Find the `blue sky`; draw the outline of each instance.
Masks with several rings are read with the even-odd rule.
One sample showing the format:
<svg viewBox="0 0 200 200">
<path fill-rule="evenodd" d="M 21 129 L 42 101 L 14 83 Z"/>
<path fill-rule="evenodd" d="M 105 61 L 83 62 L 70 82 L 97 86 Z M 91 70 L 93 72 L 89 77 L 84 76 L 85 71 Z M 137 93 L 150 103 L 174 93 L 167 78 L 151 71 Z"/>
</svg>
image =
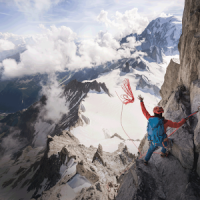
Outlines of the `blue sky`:
<svg viewBox="0 0 200 200">
<path fill-rule="evenodd" d="M 81 37 L 91 37 L 97 34 L 101 30 L 105 31 L 109 28 L 103 23 L 97 21 L 97 17 L 101 12 L 102 10 L 107 12 L 107 15 L 110 20 L 114 20 L 116 17 L 116 12 L 123 14 L 127 11 L 134 8 L 138 8 L 138 14 L 143 17 L 147 17 L 149 21 L 159 16 L 162 12 L 182 17 L 183 10 L 184 6 L 184 0 L 114 0 L 47 0 L 0 0 L 0 32 L 4 33 L 6 32 L 23 35 L 30 34 L 41 33 L 41 29 L 39 27 L 40 24 L 44 24 L 47 28 L 53 25 L 58 27 L 63 26 L 69 27 Z"/>
</svg>

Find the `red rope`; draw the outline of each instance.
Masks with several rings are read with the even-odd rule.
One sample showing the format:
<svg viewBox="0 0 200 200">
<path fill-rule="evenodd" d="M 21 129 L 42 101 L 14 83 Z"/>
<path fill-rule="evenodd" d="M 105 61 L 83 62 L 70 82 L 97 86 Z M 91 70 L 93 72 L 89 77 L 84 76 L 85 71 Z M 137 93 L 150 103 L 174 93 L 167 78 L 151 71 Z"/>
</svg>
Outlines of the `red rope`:
<svg viewBox="0 0 200 200">
<path fill-rule="evenodd" d="M 128 103 L 132 103 L 134 102 L 134 98 L 130 84 L 129 79 L 125 79 L 123 82 L 123 85 L 121 86 L 124 91 L 126 94 L 121 95 L 121 97 L 123 104 L 127 105 Z"/>
<path fill-rule="evenodd" d="M 122 121 L 123 105 L 123 104 L 127 105 L 128 103 L 132 103 L 134 102 L 134 98 L 130 84 L 129 79 L 125 79 L 123 82 L 122 86 L 121 86 L 124 91 L 127 94 L 124 94 L 119 97 L 117 93 L 116 91 L 116 93 L 118 97 L 121 101 L 122 103 L 122 107 L 120 120 L 122 128 L 124 132 L 132 142 L 136 148 L 137 148 L 140 155 L 139 159 L 143 157 L 145 155 L 146 155 L 147 152 L 145 152 L 145 153 L 141 155 L 141 153 L 139 149 L 130 137 L 126 132 L 123 126 Z M 156 154 L 160 154 L 161 153 L 153 152 Z"/>
<path fill-rule="evenodd" d="M 122 86 L 121 86 L 124 91 L 127 94 L 124 94 L 120 96 L 121 98 L 121 99 L 119 98 L 122 102 L 121 116 L 120 119 L 121 125 L 124 132 L 132 142 L 138 150 L 140 153 L 140 151 L 133 141 L 130 137 L 126 132 L 123 126 L 122 121 L 123 105 L 123 104 L 127 105 L 128 103 L 132 103 L 134 102 L 134 98 L 130 84 L 129 79 L 125 79 L 123 82 Z M 116 93 L 118 97 L 119 97 L 117 93 Z"/>
</svg>

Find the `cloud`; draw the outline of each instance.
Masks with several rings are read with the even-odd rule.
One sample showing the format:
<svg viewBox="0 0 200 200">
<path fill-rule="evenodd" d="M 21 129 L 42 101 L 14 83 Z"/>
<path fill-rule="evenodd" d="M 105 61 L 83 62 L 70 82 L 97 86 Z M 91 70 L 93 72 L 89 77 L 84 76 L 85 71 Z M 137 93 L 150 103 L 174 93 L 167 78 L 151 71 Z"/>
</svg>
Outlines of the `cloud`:
<svg viewBox="0 0 200 200">
<path fill-rule="evenodd" d="M 0 39 L 0 52 L 7 50 L 10 50 L 15 48 L 15 45 L 10 41 L 2 39 Z"/>
<path fill-rule="evenodd" d="M 48 77 L 48 81 L 47 85 L 43 85 L 42 83 L 42 87 L 41 94 L 46 96 L 47 98 L 46 104 L 43 108 L 40 113 L 40 115 L 44 117 L 45 120 L 51 120 L 55 122 L 56 123 L 60 120 L 63 114 L 67 114 L 69 111 L 69 104 L 66 100 L 65 96 L 63 96 L 64 91 L 57 81 L 56 76 L 54 73 L 51 73 Z"/>
<path fill-rule="evenodd" d="M 119 42 L 113 37 L 111 33 L 105 32 L 99 32 L 95 38 L 81 41 L 82 42 L 77 43 L 77 35 L 70 28 L 63 26 L 57 28 L 56 26 L 52 26 L 48 30 L 44 25 L 40 25 L 41 29 L 45 32 L 41 35 L 37 35 L 34 39 L 34 43 L 26 46 L 26 51 L 20 54 L 20 62 L 17 63 L 14 59 L 6 59 L 2 61 L 3 69 L 2 79 L 6 79 L 39 73 L 43 74 L 46 73 L 53 73 L 57 71 L 61 72 L 67 69 L 71 70 L 75 70 L 86 67 L 92 67 L 97 65 L 104 64 L 105 62 L 117 60 L 126 57 L 130 56 L 130 49 L 118 50 L 120 46 Z"/>
<path fill-rule="evenodd" d="M 57 71 L 62 71 L 66 68 L 68 63 L 70 63 L 71 57 L 76 54 L 76 46 L 73 40 L 76 38 L 76 34 L 72 32 L 71 28 L 63 27 L 57 28 L 54 26 L 51 27 L 51 29 L 45 29 L 43 25 L 42 27 L 46 33 L 44 35 L 40 35 L 35 41 L 35 44 L 26 46 L 27 50 L 20 55 L 20 62 L 18 63 L 12 59 L 7 59 L 3 60 L 2 65 L 3 63 L 4 69 L 3 78 L 10 78 L 33 74 L 38 73 L 49 73 Z"/>
<path fill-rule="evenodd" d="M 38 18 L 44 13 L 48 11 L 49 9 L 63 1 L 64 0 L 8 0 L 5 2 L 9 5 L 8 6 L 12 5 L 13 7 L 13 4 L 17 6 L 18 10 L 19 11 L 23 13 L 28 17 L 33 19 L 37 19 Z M 4 2 L 4 0 L 0 0 L 0 2 Z"/>
<path fill-rule="evenodd" d="M 138 41 L 137 42 L 135 37 L 127 37 L 126 39 L 127 43 L 122 44 L 123 47 L 127 47 L 133 49 L 133 50 L 137 48 L 136 47 L 141 45 L 144 41 L 145 40 Z"/>
<path fill-rule="evenodd" d="M 166 18 L 174 15 L 164 13 L 163 11 L 159 16 L 160 17 Z"/>
<path fill-rule="evenodd" d="M 112 31 L 114 35 L 117 39 L 121 38 L 132 33 L 137 33 L 139 34 L 145 29 L 149 22 L 147 18 L 140 15 L 137 8 L 133 8 L 132 10 L 125 11 L 125 13 L 123 14 L 117 11 L 115 14 L 114 19 L 112 20 L 108 18 L 108 12 L 104 10 L 101 11 L 97 18 L 97 22 L 98 21 L 105 24 L 108 28 L 112 29 Z"/>
</svg>

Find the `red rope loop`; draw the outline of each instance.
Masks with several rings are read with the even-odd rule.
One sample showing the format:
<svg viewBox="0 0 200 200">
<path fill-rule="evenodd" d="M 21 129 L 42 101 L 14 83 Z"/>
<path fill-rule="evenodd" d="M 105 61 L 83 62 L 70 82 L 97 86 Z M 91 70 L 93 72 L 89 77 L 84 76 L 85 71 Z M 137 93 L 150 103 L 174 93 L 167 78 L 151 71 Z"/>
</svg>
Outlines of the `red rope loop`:
<svg viewBox="0 0 200 200">
<path fill-rule="evenodd" d="M 121 86 L 124 91 L 126 94 L 124 94 L 120 96 L 122 100 L 123 104 L 125 104 L 125 105 L 129 103 L 133 103 L 134 102 L 134 98 L 130 84 L 129 79 L 125 79 L 123 82 L 122 86 Z"/>
</svg>

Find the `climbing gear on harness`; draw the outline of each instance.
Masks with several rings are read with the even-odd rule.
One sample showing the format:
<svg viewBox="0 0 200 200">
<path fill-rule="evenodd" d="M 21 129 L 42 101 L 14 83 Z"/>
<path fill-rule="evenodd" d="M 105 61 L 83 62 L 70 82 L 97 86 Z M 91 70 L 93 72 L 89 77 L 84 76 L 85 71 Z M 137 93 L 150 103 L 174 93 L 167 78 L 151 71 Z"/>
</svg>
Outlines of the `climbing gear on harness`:
<svg viewBox="0 0 200 200">
<path fill-rule="evenodd" d="M 155 146 L 157 142 L 158 143 L 162 143 L 164 139 L 166 136 L 166 134 L 164 134 L 164 123 L 163 119 L 156 117 L 151 117 L 150 119 L 149 117 L 147 129 L 148 135 L 148 140 L 151 140 L 153 145 Z"/>
<path fill-rule="evenodd" d="M 156 106 L 155 108 L 154 106 L 153 112 L 157 114 L 165 113 L 164 112 L 164 111 L 162 107 Z"/>
</svg>

